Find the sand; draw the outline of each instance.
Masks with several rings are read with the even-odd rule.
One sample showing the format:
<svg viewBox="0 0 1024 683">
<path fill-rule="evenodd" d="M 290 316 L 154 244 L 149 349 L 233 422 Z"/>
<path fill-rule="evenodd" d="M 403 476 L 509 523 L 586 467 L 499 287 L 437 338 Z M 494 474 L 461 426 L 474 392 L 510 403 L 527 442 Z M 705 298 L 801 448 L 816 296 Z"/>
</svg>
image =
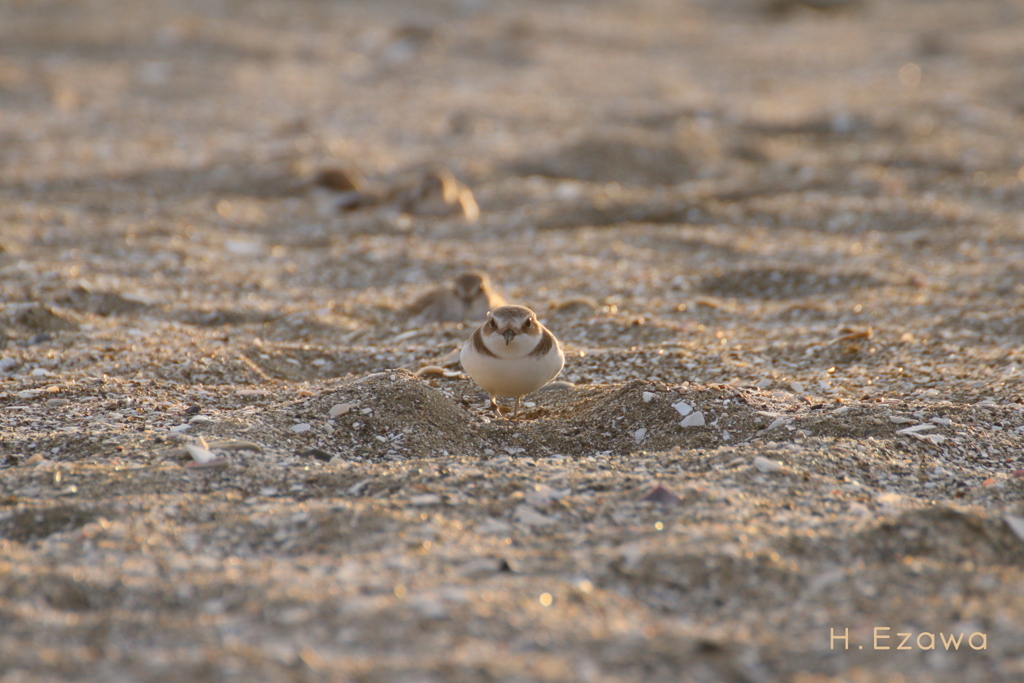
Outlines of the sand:
<svg viewBox="0 0 1024 683">
<path fill-rule="evenodd" d="M 1024 679 L 1024 96 L 1024 4 L 1019 0 L 863 2 L 671 1 L 569 2 L 59 1 L 0 4 L 0 681 L 323 681 L 1010 682 Z M 567 353 L 559 381 L 527 397 L 520 421 L 498 418 L 453 356 L 473 326 L 408 320 L 406 307 L 470 267 L 487 270 L 506 299 L 533 308 Z"/>
</svg>

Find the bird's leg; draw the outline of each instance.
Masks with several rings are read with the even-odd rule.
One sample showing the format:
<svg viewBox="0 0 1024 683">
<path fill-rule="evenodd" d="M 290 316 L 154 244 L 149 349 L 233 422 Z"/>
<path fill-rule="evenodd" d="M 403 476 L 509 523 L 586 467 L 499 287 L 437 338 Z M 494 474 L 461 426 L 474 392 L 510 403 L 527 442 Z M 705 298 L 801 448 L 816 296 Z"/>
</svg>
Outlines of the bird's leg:
<svg viewBox="0 0 1024 683">
<path fill-rule="evenodd" d="M 516 397 L 515 402 L 513 420 L 516 420 L 518 415 L 518 410 L 519 410 L 522 397 Z"/>
<path fill-rule="evenodd" d="M 502 416 L 500 408 L 496 400 L 496 396 L 490 396 L 490 406 L 493 411 L 500 417 Z"/>
</svg>

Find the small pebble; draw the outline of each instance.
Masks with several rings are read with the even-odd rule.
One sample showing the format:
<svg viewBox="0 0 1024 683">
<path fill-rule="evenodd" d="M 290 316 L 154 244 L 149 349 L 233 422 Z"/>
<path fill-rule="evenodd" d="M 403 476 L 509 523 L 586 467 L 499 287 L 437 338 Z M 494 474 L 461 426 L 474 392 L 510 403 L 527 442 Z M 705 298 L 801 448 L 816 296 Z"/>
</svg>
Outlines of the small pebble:
<svg viewBox="0 0 1024 683">
<path fill-rule="evenodd" d="M 410 504 L 416 506 L 423 506 L 439 504 L 442 500 L 440 495 L 432 493 L 413 495 L 409 500 Z"/>
<path fill-rule="evenodd" d="M 774 473 L 782 470 L 782 466 L 779 462 L 760 456 L 755 456 L 754 461 L 754 465 L 759 472 L 766 473 Z"/>
<path fill-rule="evenodd" d="M 316 448 L 311 448 L 299 453 L 300 457 L 312 457 L 324 462 L 330 461 L 333 456 L 322 449 Z"/>
<path fill-rule="evenodd" d="M 32 456 L 23 462 L 22 464 L 28 466 L 34 466 L 44 462 L 44 458 L 41 453 L 37 453 Z"/>
<path fill-rule="evenodd" d="M 331 419 L 344 415 L 351 411 L 354 406 L 348 403 L 343 403 L 341 404 L 336 404 L 331 407 L 328 414 Z"/>
<path fill-rule="evenodd" d="M 514 511 L 514 519 L 518 522 L 531 526 L 548 526 L 556 523 L 556 519 L 552 517 L 545 515 L 526 503 L 517 506 Z"/>
<path fill-rule="evenodd" d="M 1024 542 L 1024 517 L 1007 514 L 1003 518 L 1006 524 L 1021 541 Z"/>
<path fill-rule="evenodd" d="M 684 418 L 679 424 L 683 427 L 696 427 L 705 425 L 705 419 L 702 412 L 697 411 Z"/>
<path fill-rule="evenodd" d="M 311 424 L 305 423 L 299 423 L 291 426 L 291 431 L 297 434 L 306 432 L 312 429 Z"/>
<path fill-rule="evenodd" d="M 201 464 L 211 463 L 218 458 L 213 452 L 206 448 L 201 444 L 186 443 L 184 448 L 194 461 Z"/>
<path fill-rule="evenodd" d="M 680 401 L 671 405 L 672 407 L 677 410 L 680 415 L 684 417 L 689 416 L 693 411 L 693 407 L 684 401 Z"/>
<path fill-rule="evenodd" d="M 651 489 L 641 498 L 641 502 L 651 502 L 670 505 L 674 505 L 679 503 L 681 499 L 678 495 L 667 489 L 659 484 L 655 486 Z"/>
</svg>

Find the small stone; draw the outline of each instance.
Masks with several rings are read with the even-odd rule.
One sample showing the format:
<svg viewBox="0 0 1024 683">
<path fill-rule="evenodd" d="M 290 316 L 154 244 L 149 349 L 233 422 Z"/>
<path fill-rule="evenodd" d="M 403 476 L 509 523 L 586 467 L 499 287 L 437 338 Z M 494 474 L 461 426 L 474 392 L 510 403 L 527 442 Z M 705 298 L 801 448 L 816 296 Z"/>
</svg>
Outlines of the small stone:
<svg viewBox="0 0 1024 683">
<path fill-rule="evenodd" d="M 416 506 L 424 506 L 440 504 L 442 500 L 440 495 L 433 493 L 426 493 L 412 496 L 409 500 L 409 504 Z"/>
<path fill-rule="evenodd" d="M 705 419 L 702 412 L 697 411 L 684 418 L 679 424 L 685 428 L 703 426 L 705 425 Z"/>
<path fill-rule="evenodd" d="M 66 405 L 66 404 L 70 403 L 69 399 L 55 398 L 54 399 L 50 399 L 46 401 L 46 405 L 53 407 Z"/>
<path fill-rule="evenodd" d="M 557 523 L 554 518 L 543 514 L 531 506 L 525 503 L 517 506 L 514 512 L 514 517 L 516 521 L 530 526 L 547 526 Z"/>
<path fill-rule="evenodd" d="M 512 526 L 503 520 L 492 517 L 483 522 L 476 525 L 474 529 L 478 534 L 485 535 L 506 535 L 512 532 Z"/>
<path fill-rule="evenodd" d="M 754 461 L 754 465 L 757 470 L 763 473 L 774 473 L 782 470 L 782 466 L 780 462 L 769 459 L 762 456 L 755 456 Z"/>
<path fill-rule="evenodd" d="M 23 462 L 22 464 L 28 466 L 34 466 L 44 462 L 44 458 L 41 453 L 37 453 L 32 456 Z"/>
<path fill-rule="evenodd" d="M 187 424 L 181 424 L 170 428 L 169 431 L 176 434 L 184 432 L 188 430 L 191 425 L 186 423 Z"/>
<path fill-rule="evenodd" d="M 299 453 L 300 457 L 312 457 L 324 462 L 327 462 L 331 460 L 333 456 L 322 449 L 316 448 L 311 448 Z"/>
<path fill-rule="evenodd" d="M 1024 541 L 1024 517 L 1007 514 L 1003 517 L 1004 521 L 1014 534 L 1022 541 Z"/>
<path fill-rule="evenodd" d="M 307 423 L 297 423 L 299 424 L 292 425 L 290 429 L 293 432 L 297 434 L 306 432 L 312 429 L 311 425 Z"/>
<path fill-rule="evenodd" d="M 905 500 L 903 496 L 894 492 L 887 492 L 876 495 L 875 501 L 878 506 L 881 513 L 888 515 L 894 515 L 898 514 L 901 508 L 905 506 Z"/>
<path fill-rule="evenodd" d="M 278 489 L 275 487 L 264 487 L 259 490 L 259 495 L 266 497 L 272 497 L 278 495 Z"/>
<path fill-rule="evenodd" d="M 43 368 L 36 368 L 31 371 L 30 375 L 34 377 L 40 377 L 53 376 L 54 373 L 50 372 L 50 371 Z"/>
<path fill-rule="evenodd" d="M 202 415 L 195 415 L 189 419 L 189 424 L 195 424 L 211 422 L 212 418 L 208 416 Z"/>
<path fill-rule="evenodd" d="M 538 484 L 534 486 L 534 490 L 526 493 L 525 500 L 530 504 L 539 508 L 545 508 L 562 499 L 570 493 L 570 489 L 555 489 L 544 484 Z"/>
<path fill-rule="evenodd" d="M 680 401 L 671 405 L 675 409 L 676 409 L 679 414 L 684 417 L 689 416 L 693 411 L 693 407 L 684 401 Z"/>
<path fill-rule="evenodd" d="M 483 557 L 470 560 L 462 565 L 458 570 L 460 575 L 472 578 L 480 578 L 492 575 L 497 573 L 503 571 L 503 567 L 508 567 L 507 563 L 499 558 Z"/>
<path fill-rule="evenodd" d="M 264 449 L 259 444 L 252 442 L 240 440 L 228 439 L 230 440 L 221 440 L 210 442 L 207 447 L 212 450 L 250 450 L 262 453 Z"/>
<path fill-rule="evenodd" d="M 648 391 L 644 391 L 642 394 L 642 398 L 643 402 L 648 403 L 654 398 L 656 394 L 652 392 Z"/>
<path fill-rule="evenodd" d="M 672 505 L 678 504 L 681 499 L 678 495 L 665 488 L 659 484 L 650 489 L 647 494 L 641 498 L 641 502 L 652 502 L 661 504 Z"/>
<path fill-rule="evenodd" d="M 189 405 L 184 411 L 184 415 L 191 416 L 199 414 L 201 411 L 201 407 L 197 405 Z"/>
<path fill-rule="evenodd" d="M 340 404 L 336 404 L 331 407 L 328 414 L 331 419 L 344 415 L 351 411 L 354 406 L 348 403 L 342 403 Z"/>
<path fill-rule="evenodd" d="M 872 512 L 867 506 L 859 502 L 850 502 L 848 509 L 848 513 L 864 518 L 872 517 Z"/>
<path fill-rule="evenodd" d="M 896 434 L 915 434 L 919 432 L 935 429 L 937 425 L 931 424 L 917 424 L 917 425 L 910 427 L 898 430 Z"/>
<path fill-rule="evenodd" d="M 186 443 L 184 448 L 196 463 L 205 464 L 216 460 L 217 456 L 211 451 L 201 445 Z"/>
<path fill-rule="evenodd" d="M 647 433 L 647 429 L 642 427 L 634 432 L 633 436 L 636 444 L 642 443 Z"/>
<path fill-rule="evenodd" d="M 0 372 L 6 373 L 19 365 L 19 363 L 16 359 L 8 357 L 0 359 Z"/>
</svg>

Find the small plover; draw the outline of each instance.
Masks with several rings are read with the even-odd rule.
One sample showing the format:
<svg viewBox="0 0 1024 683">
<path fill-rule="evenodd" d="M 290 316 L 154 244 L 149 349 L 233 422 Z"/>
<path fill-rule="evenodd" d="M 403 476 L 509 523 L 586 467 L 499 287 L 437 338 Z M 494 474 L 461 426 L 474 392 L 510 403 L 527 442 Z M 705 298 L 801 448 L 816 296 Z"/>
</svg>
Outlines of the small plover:
<svg viewBox="0 0 1024 683">
<path fill-rule="evenodd" d="M 415 186 L 400 194 L 399 208 L 404 213 L 422 216 L 447 217 L 461 215 L 466 221 L 475 222 L 480 218 L 480 209 L 469 187 L 458 181 L 452 172 L 446 168 L 440 167 L 422 175 Z"/>
<path fill-rule="evenodd" d="M 538 321 L 534 312 L 528 308 L 516 305 L 505 305 L 491 311 L 486 322 L 477 328 L 462 348 L 460 359 L 463 368 L 477 384 L 489 394 L 492 408 L 500 415 L 496 396 L 515 397 L 515 404 L 513 419 L 517 418 L 522 397 L 540 388 L 555 378 L 563 369 L 564 355 L 555 336 Z"/>
<path fill-rule="evenodd" d="M 433 290 L 416 300 L 407 310 L 408 317 L 428 322 L 449 322 L 478 321 L 486 319 L 488 312 L 506 304 L 504 298 L 494 290 L 488 275 L 482 271 L 474 270 L 463 273 L 456 278 L 450 286 Z"/>
</svg>

